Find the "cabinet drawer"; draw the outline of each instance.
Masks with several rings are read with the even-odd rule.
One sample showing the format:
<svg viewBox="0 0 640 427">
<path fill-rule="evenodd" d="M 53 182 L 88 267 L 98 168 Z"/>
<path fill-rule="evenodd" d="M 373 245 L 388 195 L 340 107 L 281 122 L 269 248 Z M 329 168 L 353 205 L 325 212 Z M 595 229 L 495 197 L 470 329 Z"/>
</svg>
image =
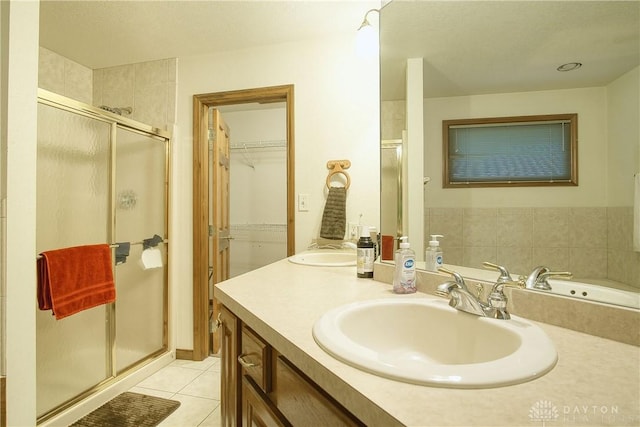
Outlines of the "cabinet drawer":
<svg viewBox="0 0 640 427">
<path fill-rule="evenodd" d="M 271 396 L 277 407 L 290 423 L 295 426 L 363 426 L 355 417 L 308 378 L 286 359 L 279 355 L 276 360 L 276 367 L 274 392 Z"/>
<path fill-rule="evenodd" d="M 242 426 L 252 427 L 254 426 L 277 427 L 292 427 L 290 423 L 284 418 L 280 412 L 249 376 L 245 375 L 242 379 Z"/>
<path fill-rule="evenodd" d="M 245 374 L 252 378 L 257 385 L 266 393 L 271 392 L 271 377 L 270 372 L 271 360 L 269 348 L 268 344 L 265 342 L 250 329 L 243 325 L 242 329 L 241 346 L 241 351 L 238 360 Z"/>
</svg>

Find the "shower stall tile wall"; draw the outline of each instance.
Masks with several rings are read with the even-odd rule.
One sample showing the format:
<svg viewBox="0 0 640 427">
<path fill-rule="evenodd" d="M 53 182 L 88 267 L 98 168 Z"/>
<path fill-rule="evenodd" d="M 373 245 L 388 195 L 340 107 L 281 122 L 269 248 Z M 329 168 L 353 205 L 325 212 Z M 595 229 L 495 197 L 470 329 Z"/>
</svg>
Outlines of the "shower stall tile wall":
<svg viewBox="0 0 640 427">
<path fill-rule="evenodd" d="M 175 58 L 93 70 L 41 46 L 39 52 L 39 87 L 47 90 L 94 106 L 107 105 L 111 107 L 132 107 L 132 113 L 126 117 L 163 129 L 170 129 L 175 122 L 176 110 L 176 76 L 177 62 Z"/>
<path fill-rule="evenodd" d="M 39 64 L 38 73 L 39 87 L 46 90 L 89 104 L 92 104 L 92 84 L 93 74 L 91 69 L 71 60 L 41 46 L 39 52 Z"/>
<path fill-rule="evenodd" d="M 176 59 L 167 59 L 93 70 L 93 105 L 107 105 L 113 107 L 132 107 L 132 113 L 127 117 L 163 129 L 168 129 L 175 122 L 176 88 Z"/>
</svg>

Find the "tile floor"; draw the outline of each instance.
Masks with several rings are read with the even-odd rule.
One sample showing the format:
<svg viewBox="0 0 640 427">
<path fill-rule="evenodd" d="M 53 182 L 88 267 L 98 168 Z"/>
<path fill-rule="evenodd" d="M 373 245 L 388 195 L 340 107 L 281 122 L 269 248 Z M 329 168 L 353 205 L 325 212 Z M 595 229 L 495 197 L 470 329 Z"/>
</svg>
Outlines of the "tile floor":
<svg viewBox="0 0 640 427">
<path fill-rule="evenodd" d="M 199 362 L 184 360 L 176 360 L 130 389 L 129 391 L 180 401 L 181 403 L 177 410 L 159 424 L 159 427 L 204 427 L 221 426 L 220 413 L 220 359 L 216 357 L 211 357 Z"/>
</svg>

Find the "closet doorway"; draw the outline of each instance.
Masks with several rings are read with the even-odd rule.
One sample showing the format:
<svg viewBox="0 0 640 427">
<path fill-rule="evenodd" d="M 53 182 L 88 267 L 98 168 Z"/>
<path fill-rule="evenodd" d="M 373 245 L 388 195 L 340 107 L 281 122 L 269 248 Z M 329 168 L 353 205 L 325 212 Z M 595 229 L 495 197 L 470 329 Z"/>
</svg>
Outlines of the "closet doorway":
<svg viewBox="0 0 640 427">
<path fill-rule="evenodd" d="M 294 254 L 294 154 L 293 85 L 194 95 L 193 222 L 194 257 L 193 278 L 194 345 L 192 359 L 199 360 L 218 351 L 219 339 L 213 327 L 219 311 L 218 303 L 213 300 L 213 284 L 250 270 L 266 260 L 256 259 L 253 264 L 232 261 L 233 257 L 243 257 L 257 247 L 274 244 L 282 247 L 282 257 Z M 269 199 L 247 201 L 247 184 L 253 177 L 254 182 L 269 183 L 270 179 L 256 177 L 278 162 L 283 170 L 280 179 L 273 179 L 275 185 L 283 188 L 255 189 L 262 194 L 270 192 L 277 198 L 278 192 L 286 202 L 286 212 L 282 212 L 279 220 L 264 216 L 257 221 L 246 210 L 260 205 L 267 212 Z M 254 132 L 261 120 L 265 123 L 275 120 L 284 121 L 284 135 L 277 138 L 259 137 Z M 255 245 L 255 238 L 261 239 L 261 244 Z M 236 214 L 229 213 L 232 205 Z"/>
</svg>

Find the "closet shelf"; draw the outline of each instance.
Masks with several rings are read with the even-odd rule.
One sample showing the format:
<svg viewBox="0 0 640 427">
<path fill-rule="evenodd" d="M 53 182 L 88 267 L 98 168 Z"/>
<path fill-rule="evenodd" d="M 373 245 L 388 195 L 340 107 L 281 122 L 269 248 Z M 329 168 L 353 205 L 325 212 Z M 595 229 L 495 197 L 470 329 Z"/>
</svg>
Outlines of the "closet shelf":
<svg viewBox="0 0 640 427">
<path fill-rule="evenodd" d="M 230 144 L 230 150 L 247 150 L 252 149 L 275 148 L 286 148 L 287 145 L 286 140 L 266 140 L 262 141 L 249 141 Z"/>
</svg>

